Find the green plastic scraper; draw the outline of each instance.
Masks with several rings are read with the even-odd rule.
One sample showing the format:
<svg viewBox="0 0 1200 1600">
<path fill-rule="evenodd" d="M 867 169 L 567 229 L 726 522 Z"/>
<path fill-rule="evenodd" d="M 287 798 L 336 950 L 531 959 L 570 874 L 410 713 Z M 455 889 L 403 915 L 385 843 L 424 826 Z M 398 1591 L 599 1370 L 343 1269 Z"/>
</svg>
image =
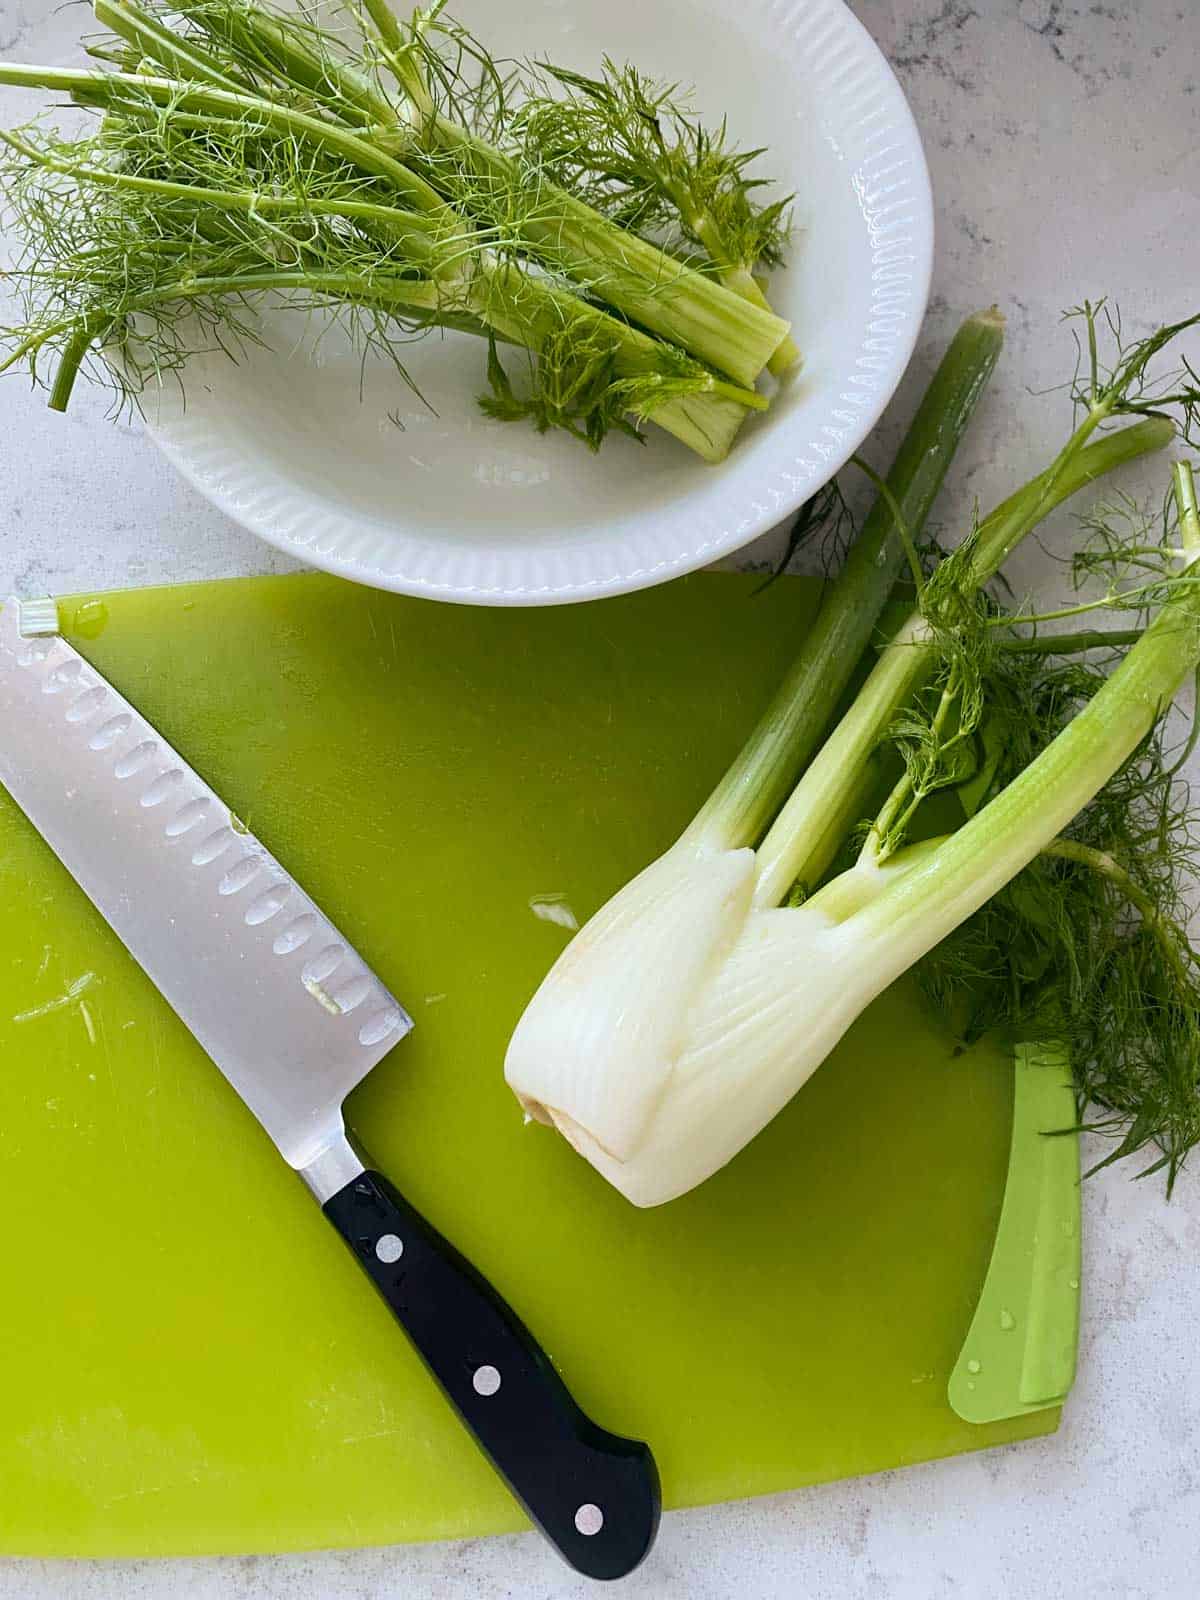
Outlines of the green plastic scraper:
<svg viewBox="0 0 1200 1600">
<path fill-rule="evenodd" d="M 1077 1120 L 1069 1063 L 1062 1049 L 1053 1044 L 1029 1043 L 1016 1046 L 1013 1116 L 1008 1175 L 992 1257 L 970 1329 L 948 1384 L 949 1403 L 963 1420 L 980 1424 L 1062 1404 L 1073 1382 L 1077 1358 L 1080 1274 L 1080 1173 L 1078 1136 L 1072 1132 Z"/>
</svg>

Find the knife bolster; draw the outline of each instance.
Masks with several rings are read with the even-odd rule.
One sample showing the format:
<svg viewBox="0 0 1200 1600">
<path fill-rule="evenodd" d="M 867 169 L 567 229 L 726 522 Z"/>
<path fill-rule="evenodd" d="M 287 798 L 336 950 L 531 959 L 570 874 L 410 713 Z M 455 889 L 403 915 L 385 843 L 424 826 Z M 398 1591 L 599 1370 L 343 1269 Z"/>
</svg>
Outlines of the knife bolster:
<svg viewBox="0 0 1200 1600">
<path fill-rule="evenodd" d="M 361 1154 L 345 1131 L 341 1129 L 333 1140 L 323 1148 L 315 1158 L 297 1170 L 322 1207 L 356 1178 L 366 1170 L 366 1164 Z"/>
</svg>

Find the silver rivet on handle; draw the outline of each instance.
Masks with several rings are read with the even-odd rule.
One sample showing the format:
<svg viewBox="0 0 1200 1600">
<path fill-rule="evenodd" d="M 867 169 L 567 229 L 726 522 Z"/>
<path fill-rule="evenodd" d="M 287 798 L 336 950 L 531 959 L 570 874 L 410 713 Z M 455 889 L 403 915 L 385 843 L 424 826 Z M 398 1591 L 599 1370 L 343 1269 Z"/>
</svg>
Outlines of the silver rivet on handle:
<svg viewBox="0 0 1200 1600">
<path fill-rule="evenodd" d="M 590 1537 L 599 1533 L 604 1525 L 604 1515 L 600 1508 L 592 1503 L 585 1503 L 578 1508 L 575 1514 L 574 1521 L 577 1531 L 584 1536 Z"/>
</svg>

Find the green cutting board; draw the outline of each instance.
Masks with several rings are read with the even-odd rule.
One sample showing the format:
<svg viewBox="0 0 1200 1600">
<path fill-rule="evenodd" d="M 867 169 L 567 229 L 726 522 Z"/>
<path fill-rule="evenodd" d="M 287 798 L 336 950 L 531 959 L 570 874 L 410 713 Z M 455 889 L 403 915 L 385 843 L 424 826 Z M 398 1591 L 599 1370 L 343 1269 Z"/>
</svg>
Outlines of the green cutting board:
<svg viewBox="0 0 1200 1600">
<path fill-rule="evenodd" d="M 568 932 L 536 911 L 557 895 L 581 920 L 675 835 L 744 737 L 813 611 L 818 586 L 706 574 L 634 596 L 566 610 L 492 611 L 423 604 L 307 575 L 125 593 L 63 607 L 69 635 L 201 772 L 328 911 L 415 1014 L 417 1029 L 351 1098 L 351 1121 L 383 1168 L 488 1275 L 531 1324 L 589 1412 L 608 1427 L 652 1442 L 669 1507 L 762 1493 L 1000 1443 L 1054 1429 L 1056 1408 L 976 1427 L 951 1412 L 945 1390 L 985 1274 L 1002 1197 L 1011 1112 L 1012 1063 L 983 1050 L 959 1058 L 908 989 L 878 1001 L 802 1094 L 735 1162 L 695 1193 L 653 1212 L 634 1211 L 547 1129 L 525 1125 L 501 1077 L 505 1038 Z M 64 1556 L 257 1551 L 480 1534 L 522 1526 L 522 1517 L 451 1415 L 307 1193 L 7 797 L 0 790 L 0 1152 L 6 1199 L 0 1218 L 0 1551 Z"/>
</svg>

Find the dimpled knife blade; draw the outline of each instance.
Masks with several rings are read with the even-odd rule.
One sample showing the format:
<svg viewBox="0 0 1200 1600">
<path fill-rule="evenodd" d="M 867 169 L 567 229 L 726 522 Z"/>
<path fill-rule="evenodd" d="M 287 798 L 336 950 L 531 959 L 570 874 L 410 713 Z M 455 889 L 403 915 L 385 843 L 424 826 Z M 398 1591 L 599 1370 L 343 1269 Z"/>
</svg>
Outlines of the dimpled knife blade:
<svg viewBox="0 0 1200 1600">
<path fill-rule="evenodd" d="M 61 637 L 22 632 L 22 603 L 9 601 L 0 613 L 0 780 L 268 1132 L 288 1163 L 301 1170 L 343 1133 L 342 1100 L 412 1025 L 406 1013 L 327 918 L 209 787 L 130 704 Z"/>
</svg>

